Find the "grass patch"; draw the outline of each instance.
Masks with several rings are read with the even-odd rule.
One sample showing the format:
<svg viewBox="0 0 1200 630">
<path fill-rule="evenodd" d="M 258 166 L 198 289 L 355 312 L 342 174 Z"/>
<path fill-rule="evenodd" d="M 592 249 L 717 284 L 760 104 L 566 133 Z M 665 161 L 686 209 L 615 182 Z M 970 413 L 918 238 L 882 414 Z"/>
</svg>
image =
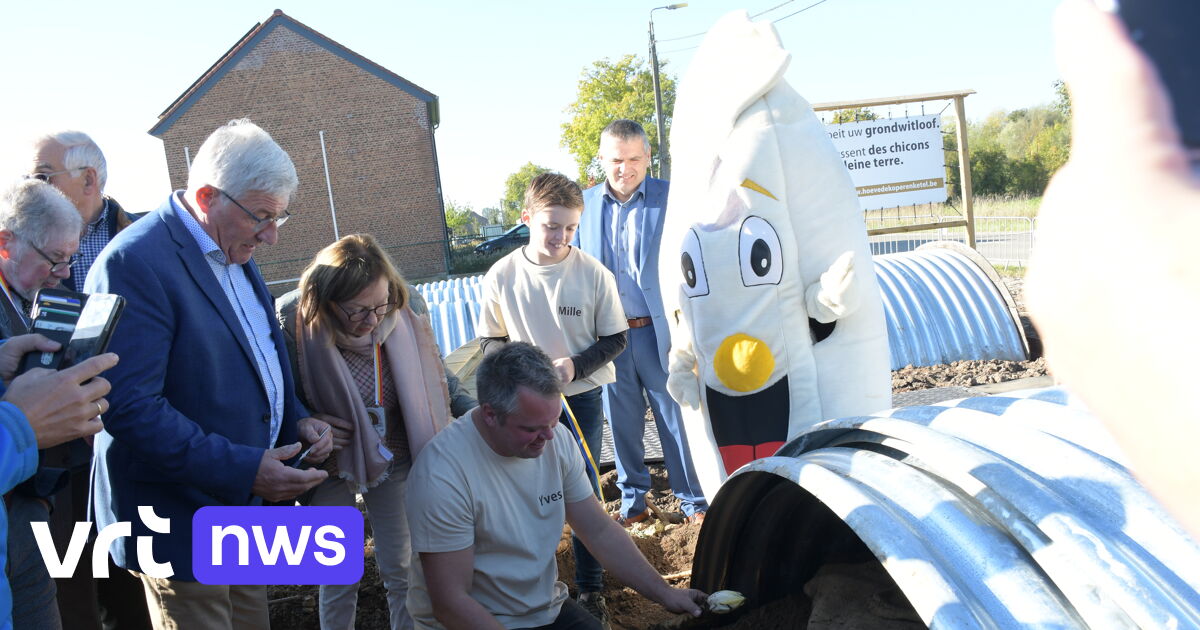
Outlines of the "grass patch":
<svg viewBox="0 0 1200 630">
<path fill-rule="evenodd" d="M 1042 200 L 1041 196 L 983 196 L 975 198 L 973 207 L 976 217 L 1022 217 L 1033 218 L 1037 216 Z"/>
<path fill-rule="evenodd" d="M 1027 267 L 1023 266 L 1001 265 L 994 265 L 994 268 L 1000 276 L 1011 278 L 1025 278 Z"/>
<path fill-rule="evenodd" d="M 994 232 L 1024 232 L 1030 229 L 1029 218 L 1036 218 L 1042 198 L 1030 196 L 980 196 L 974 198 L 973 208 L 978 228 Z M 960 200 L 954 199 L 945 203 L 931 204 L 867 211 L 863 213 L 867 229 L 875 229 L 906 226 L 950 221 L 965 218 L 965 211 Z M 996 221 L 996 217 L 1019 218 L 1007 221 Z"/>
<path fill-rule="evenodd" d="M 456 275 L 484 273 L 496 262 L 512 250 L 498 251 L 486 254 L 479 254 L 474 251 L 474 246 L 470 245 L 451 247 L 450 274 Z"/>
<path fill-rule="evenodd" d="M 948 203 L 902 206 L 898 208 L 885 208 L 881 210 L 870 210 L 863 212 L 867 229 L 907 226 L 915 226 L 921 223 L 934 223 L 964 218 L 965 214 L 961 199 L 950 199 Z M 1042 197 L 1002 196 L 974 197 L 974 216 L 978 218 L 1001 217 L 1021 217 L 1032 218 L 1038 216 L 1038 209 L 1042 208 Z M 1028 222 L 1020 222 L 1020 226 L 1012 229 L 1028 229 Z"/>
</svg>

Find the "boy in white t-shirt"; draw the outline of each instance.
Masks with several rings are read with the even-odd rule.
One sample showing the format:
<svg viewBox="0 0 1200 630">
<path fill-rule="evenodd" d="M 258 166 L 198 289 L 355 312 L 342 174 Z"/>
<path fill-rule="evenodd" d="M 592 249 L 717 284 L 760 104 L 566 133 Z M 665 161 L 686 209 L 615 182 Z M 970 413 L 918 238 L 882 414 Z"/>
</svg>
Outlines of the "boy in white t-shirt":
<svg viewBox="0 0 1200 630">
<path fill-rule="evenodd" d="M 554 362 L 570 407 L 593 456 L 599 458 L 604 418 L 600 386 L 616 380 L 611 361 L 625 348 L 628 325 L 618 296 L 614 276 L 598 260 L 570 245 L 579 224 L 584 205 L 580 187 L 562 174 L 546 173 L 533 178 L 526 192 L 521 220 L 529 226 L 530 243 L 499 260 L 488 272 L 484 281 L 484 302 L 478 327 L 485 356 L 509 341 L 524 341 L 540 347 Z M 579 603 L 605 623 L 607 616 L 602 591 L 602 568 L 577 537 L 573 536 Z"/>
</svg>

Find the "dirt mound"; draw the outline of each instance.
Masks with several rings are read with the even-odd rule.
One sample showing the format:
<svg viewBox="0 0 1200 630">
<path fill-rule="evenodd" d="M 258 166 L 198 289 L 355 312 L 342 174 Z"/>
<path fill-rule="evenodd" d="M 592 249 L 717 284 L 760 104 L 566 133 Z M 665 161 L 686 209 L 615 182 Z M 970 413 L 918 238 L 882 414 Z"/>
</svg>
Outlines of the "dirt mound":
<svg viewBox="0 0 1200 630">
<path fill-rule="evenodd" d="M 980 361 L 958 361 L 948 364 L 919 367 L 909 366 L 892 372 L 893 393 L 913 391 L 949 386 L 970 387 L 1049 375 L 1044 357 L 1029 361 L 984 360 Z"/>
</svg>

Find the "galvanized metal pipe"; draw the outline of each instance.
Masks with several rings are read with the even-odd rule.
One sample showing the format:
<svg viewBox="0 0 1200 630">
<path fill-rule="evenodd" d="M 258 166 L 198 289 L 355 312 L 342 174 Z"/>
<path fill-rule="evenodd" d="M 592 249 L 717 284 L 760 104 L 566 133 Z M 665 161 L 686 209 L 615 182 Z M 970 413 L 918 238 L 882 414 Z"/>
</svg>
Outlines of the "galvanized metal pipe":
<svg viewBox="0 0 1200 630">
<path fill-rule="evenodd" d="M 1122 465 L 1124 458 L 1099 424 L 1061 390 L 1049 389 L 884 411 L 871 416 L 831 420 L 790 442 L 773 457 L 752 462 L 733 475 L 714 499 L 698 544 L 692 582 L 700 588 L 721 588 L 734 572 L 723 556 L 736 559 L 741 541 L 753 539 L 755 524 L 747 521 L 764 489 L 785 479 L 816 499 L 804 509 L 832 511 L 875 554 L 925 622 L 933 627 L 1019 627 L 1200 628 L 1200 549 Z M 797 529 L 816 515 L 797 512 Z M 795 571 L 810 576 L 816 568 Z"/>
</svg>

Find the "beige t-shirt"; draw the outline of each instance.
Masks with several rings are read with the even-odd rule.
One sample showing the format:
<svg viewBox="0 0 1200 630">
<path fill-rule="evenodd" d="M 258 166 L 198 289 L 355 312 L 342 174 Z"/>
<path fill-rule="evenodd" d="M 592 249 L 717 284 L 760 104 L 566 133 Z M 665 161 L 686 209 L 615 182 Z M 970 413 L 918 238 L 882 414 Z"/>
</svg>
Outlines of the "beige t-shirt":
<svg viewBox="0 0 1200 630">
<path fill-rule="evenodd" d="M 552 359 L 569 357 L 585 350 L 596 342 L 599 337 L 617 334 L 628 329 L 628 325 L 618 295 L 614 276 L 599 261 L 573 246 L 564 261 L 549 265 L 536 265 L 527 259 L 519 248 L 495 263 L 487 273 L 484 282 L 484 297 L 477 334 L 486 337 L 507 337 L 511 340 L 528 342 L 539 347 Z M 567 384 L 564 389 L 566 396 L 578 394 L 615 381 L 615 371 L 610 361 L 587 377 Z"/>
<path fill-rule="evenodd" d="M 553 623 L 567 594 L 566 586 L 557 580 L 555 555 L 565 520 L 565 504 L 588 499 L 593 495 L 584 472 L 583 461 L 566 428 L 559 423 L 541 456 L 531 459 L 499 456 L 484 440 L 468 413 L 437 434 L 421 452 L 408 479 L 406 509 L 410 525 L 413 556 L 407 605 L 419 628 L 442 628 L 433 615 L 419 552 L 454 552 L 474 546 L 474 573 L 470 595 L 507 628 L 535 627 Z"/>
</svg>

